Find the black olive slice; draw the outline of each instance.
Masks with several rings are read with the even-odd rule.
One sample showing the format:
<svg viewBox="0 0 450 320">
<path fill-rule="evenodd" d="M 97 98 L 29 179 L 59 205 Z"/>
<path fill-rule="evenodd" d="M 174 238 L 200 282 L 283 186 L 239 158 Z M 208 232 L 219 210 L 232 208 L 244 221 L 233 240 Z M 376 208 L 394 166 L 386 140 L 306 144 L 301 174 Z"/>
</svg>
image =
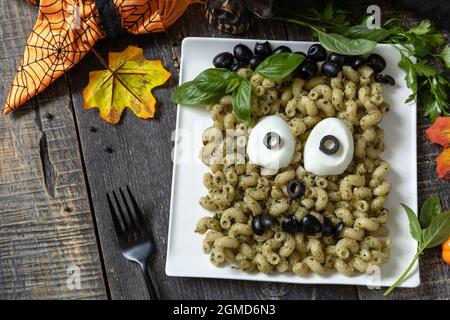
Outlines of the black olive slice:
<svg viewBox="0 0 450 320">
<path fill-rule="evenodd" d="M 332 223 L 331 219 L 327 217 L 324 217 L 323 220 L 323 224 L 322 235 L 325 236 L 330 236 L 334 234 L 335 228 Z"/>
<path fill-rule="evenodd" d="M 301 181 L 297 179 L 290 180 L 287 186 L 287 192 L 289 197 L 293 198 L 302 197 L 305 193 L 305 184 Z"/>
<path fill-rule="evenodd" d="M 278 225 L 278 221 L 275 217 L 268 213 L 264 213 L 261 218 L 261 223 L 263 224 L 264 228 L 269 228 L 274 225 Z"/>
<path fill-rule="evenodd" d="M 254 216 L 251 222 L 252 229 L 255 234 L 260 236 L 261 235 L 263 234 L 265 230 L 262 219 L 262 215 L 257 215 L 255 216 Z"/>
<path fill-rule="evenodd" d="M 282 230 L 291 234 L 293 234 L 298 231 L 298 222 L 293 214 L 288 216 L 284 217 L 281 224 Z"/>
<path fill-rule="evenodd" d="M 312 215 L 308 214 L 302 219 L 303 225 L 303 232 L 308 235 L 314 235 L 322 231 L 322 226 L 319 220 L 314 216 Z"/>
<path fill-rule="evenodd" d="M 385 74 L 376 74 L 375 77 L 374 76 L 376 82 L 384 84 L 388 84 L 394 86 L 395 84 L 395 80 L 392 76 Z"/>
<path fill-rule="evenodd" d="M 263 142 L 266 148 L 270 150 L 275 149 L 279 149 L 281 143 L 281 139 L 280 135 L 274 132 L 268 132 L 264 137 Z"/>
<path fill-rule="evenodd" d="M 319 149 L 326 154 L 330 155 L 334 154 L 339 150 L 340 144 L 339 140 L 334 136 L 332 135 L 326 135 L 321 139 Z"/>
</svg>

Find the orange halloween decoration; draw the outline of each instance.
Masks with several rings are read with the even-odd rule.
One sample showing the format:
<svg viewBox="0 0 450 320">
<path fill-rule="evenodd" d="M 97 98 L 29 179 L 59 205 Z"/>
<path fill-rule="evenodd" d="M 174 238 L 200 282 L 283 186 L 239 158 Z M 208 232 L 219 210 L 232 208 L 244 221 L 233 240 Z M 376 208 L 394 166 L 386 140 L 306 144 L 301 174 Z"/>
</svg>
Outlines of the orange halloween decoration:
<svg viewBox="0 0 450 320">
<path fill-rule="evenodd" d="M 30 4 L 39 5 L 39 11 L 36 22 L 27 41 L 23 57 L 3 108 L 3 113 L 6 114 L 20 106 L 45 89 L 68 70 L 77 64 L 91 49 L 98 40 L 107 36 L 102 24 L 103 20 L 95 0 L 27 0 Z M 109 3 L 118 19 L 121 29 L 133 34 L 143 34 L 163 31 L 177 20 L 185 11 L 189 5 L 200 1 L 196 0 L 105 0 L 101 3 Z"/>
<path fill-rule="evenodd" d="M 439 179 L 450 180 L 450 148 L 446 148 L 448 149 L 444 149 L 444 150 L 436 159 L 437 168 L 436 169 L 438 176 Z"/>
<path fill-rule="evenodd" d="M 446 264 L 450 265 L 450 238 L 448 238 L 442 245 L 442 257 L 445 263 L 448 263 Z"/>
<path fill-rule="evenodd" d="M 450 117 L 438 117 L 435 121 L 433 125 L 429 127 L 426 131 L 427 136 L 432 143 L 436 143 L 441 145 L 442 147 L 446 148 L 450 146 Z"/>
<path fill-rule="evenodd" d="M 450 117 L 438 117 L 435 121 L 433 125 L 426 130 L 426 134 L 431 142 L 439 144 L 444 147 L 444 151 L 436 158 L 437 170 L 438 178 L 441 179 L 450 180 Z"/>
</svg>

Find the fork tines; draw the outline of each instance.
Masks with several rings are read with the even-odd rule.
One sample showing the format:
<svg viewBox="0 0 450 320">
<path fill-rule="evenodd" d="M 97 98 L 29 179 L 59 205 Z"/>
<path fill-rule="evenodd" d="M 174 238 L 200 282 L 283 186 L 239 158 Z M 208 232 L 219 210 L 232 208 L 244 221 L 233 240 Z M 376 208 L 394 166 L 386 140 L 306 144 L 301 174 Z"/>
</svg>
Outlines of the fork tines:
<svg viewBox="0 0 450 320">
<path fill-rule="evenodd" d="M 123 191 L 123 188 L 119 188 L 120 198 L 117 195 L 116 191 L 112 191 L 112 200 L 109 193 L 107 193 L 107 198 L 110 209 L 115 230 L 119 241 L 128 241 L 141 238 L 148 235 L 148 231 L 144 217 L 135 199 L 128 186 L 126 186 L 126 192 Z"/>
</svg>

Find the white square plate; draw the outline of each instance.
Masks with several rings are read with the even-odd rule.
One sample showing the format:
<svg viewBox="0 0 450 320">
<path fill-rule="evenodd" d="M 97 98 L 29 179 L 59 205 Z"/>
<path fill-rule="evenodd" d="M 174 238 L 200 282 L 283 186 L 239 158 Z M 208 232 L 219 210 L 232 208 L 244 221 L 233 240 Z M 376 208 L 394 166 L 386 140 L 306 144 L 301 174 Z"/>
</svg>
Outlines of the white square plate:
<svg viewBox="0 0 450 320">
<path fill-rule="evenodd" d="M 386 73 L 392 76 L 396 82 L 395 86 L 384 85 L 384 97 L 391 105 L 390 111 L 385 114 L 382 124 L 385 132 L 385 151 L 381 156 L 393 167 L 387 178 L 391 183 L 392 189 L 386 207 L 390 210 L 392 217 L 388 225 L 393 245 L 390 260 L 371 276 L 367 274 L 351 277 L 332 272 L 326 277 L 313 274 L 302 277 L 291 274 L 266 275 L 261 273 L 250 274 L 228 267 L 217 268 L 210 264 L 209 256 L 202 252 L 202 236 L 193 232 L 200 217 L 211 214 L 199 205 L 198 199 L 207 192 L 202 183 L 203 174 L 210 169 L 199 160 L 198 155 L 202 145 L 201 137 L 203 130 L 213 124 L 209 113 L 202 107 L 178 106 L 176 128 L 178 132 L 174 152 L 174 162 L 166 269 L 168 276 L 238 279 L 243 280 L 321 284 L 370 285 L 378 282 L 380 286 L 390 286 L 403 272 L 414 256 L 417 244 L 410 235 L 407 217 L 400 206 L 402 202 L 417 212 L 416 120 L 416 102 L 408 104 L 403 103 L 410 93 L 404 81 L 404 72 L 397 66 L 401 56 L 396 49 L 388 45 L 378 45 L 375 51 L 383 56 L 387 62 Z M 240 42 L 252 48 L 257 40 L 209 38 L 185 38 L 182 45 L 180 84 L 192 80 L 205 69 L 212 67 L 211 62 L 215 55 L 224 51 L 231 51 L 236 44 Z M 306 51 L 312 42 L 270 41 L 272 46 L 287 45 L 294 51 Z M 410 275 L 401 286 L 408 287 L 415 287 L 421 284 L 417 262 Z"/>
</svg>

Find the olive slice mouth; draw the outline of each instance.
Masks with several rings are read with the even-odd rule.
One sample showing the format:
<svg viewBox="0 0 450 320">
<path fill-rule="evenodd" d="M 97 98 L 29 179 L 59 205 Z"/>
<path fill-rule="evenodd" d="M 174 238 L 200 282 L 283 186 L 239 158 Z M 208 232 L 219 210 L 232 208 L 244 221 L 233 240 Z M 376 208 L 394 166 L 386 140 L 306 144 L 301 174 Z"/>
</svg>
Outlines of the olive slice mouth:
<svg viewBox="0 0 450 320">
<path fill-rule="evenodd" d="M 319 149 L 324 153 L 330 155 L 334 154 L 338 151 L 340 147 L 340 143 L 338 139 L 335 136 L 331 135 L 326 135 L 321 139 Z"/>
<path fill-rule="evenodd" d="M 279 149 L 281 144 L 281 139 L 280 135 L 274 132 L 269 132 L 264 136 L 263 141 L 265 147 L 270 150 Z"/>
</svg>

